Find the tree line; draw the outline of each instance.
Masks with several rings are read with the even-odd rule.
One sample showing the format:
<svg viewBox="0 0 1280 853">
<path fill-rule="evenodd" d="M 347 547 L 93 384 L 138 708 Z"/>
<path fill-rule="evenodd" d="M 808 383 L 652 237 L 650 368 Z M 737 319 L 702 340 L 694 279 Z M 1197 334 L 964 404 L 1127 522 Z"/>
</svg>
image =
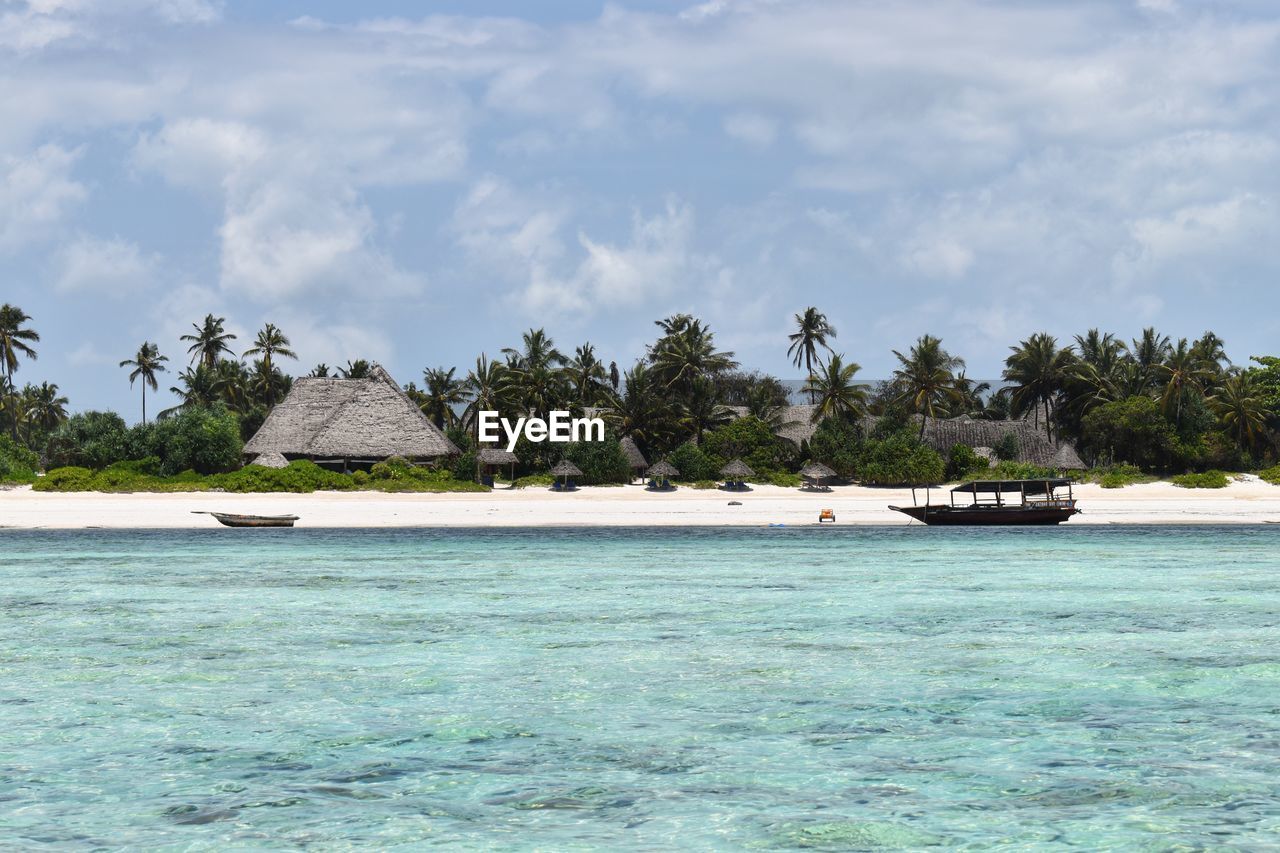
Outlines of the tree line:
<svg viewBox="0 0 1280 853">
<path fill-rule="evenodd" d="M 1064 343 L 1048 333 L 1036 333 L 1010 347 L 999 389 L 967 378 L 965 360 L 949 352 L 938 337 L 925 335 L 894 355 L 896 365 L 888 380 L 874 385 L 857 381 L 862 367 L 834 348 L 839 333 L 824 313 L 811 306 L 795 316 L 785 352 L 806 377 L 801 393 L 810 405 L 804 414 L 813 425 L 856 426 L 875 416 L 923 438 L 930 420 L 960 416 L 993 420 L 1028 418 L 1055 441 L 1070 441 L 1094 464 L 1128 463 L 1152 470 L 1248 469 L 1275 459 L 1280 421 L 1280 359 L 1260 355 L 1244 366 L 1230 361 L 1221 338 L 1210 331 L 1194 340 L 1173 339 L 1149 327 L 1129 341 L 1093 328 Z M 525 331 L 518 346 L 503 348 L 495 359 L 482 353 L 464 374 L 455 367 L 429 367 L 405 389 L 427 417 L 465 448 L 473 446 L 476 412 L 490 409 L 503 415 L 546 414 L 555 408 L 603 416 L 615 437 L 630 437 L 651 457 L 664 457 L 687 444 L 701 445 L 708 435 L 744 415 L 776 432 L 797 416 L 784 383 L 776 377 L 742 369 L 733 352 L 720 349 L 710 326 L 690 314 L 676 314 L 656 321 L 657 334 L 640 359 L 623 371 L 614 361 L 606 364 L 590 342 L 562 351 L 542 328 Z M 298 358 L 286 333 L 269 322 L 240 353 L 224 318 L 209 314 L 180 339 L 189 361 L 170 389 L 179 404 L 156 415 L 162 420 L 191 409 L 218 409 L 236 416 L 242 440 L 248 439 L 293 385 L 281 364 Z M 35 360 L 40 337 L 20 307 L 0 305 L 0 423 L 13 441 L 41 453 L 67 417 L 67 400 L 52 383 L 17 387 L 13 378 L 23 360 Z M 155 342 L 144 341 L 133 356 L 119 362 L 131 386 L 140 385 L 142 423 L 147 423 L 147 391 L 157 392 L 170 362 Z M 358 359 L 334 370 L 322 363 L 309 372 L 311 377 L 362 378 L 372 366 Z M 815 455 L 808 446 L 798 448 L 793 463 Z"/>
</svg>

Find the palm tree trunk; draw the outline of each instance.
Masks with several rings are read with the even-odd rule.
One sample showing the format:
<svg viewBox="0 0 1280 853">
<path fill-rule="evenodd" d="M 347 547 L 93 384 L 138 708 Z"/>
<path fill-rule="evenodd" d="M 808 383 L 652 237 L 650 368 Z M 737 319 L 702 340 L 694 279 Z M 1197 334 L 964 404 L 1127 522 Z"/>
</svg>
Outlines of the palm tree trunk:
<svg viewBox="0 0 1280 853">
<path fill-rule="evenodd" d="M 145 427 L 146 421 L 146 417 L 145 394 L 146 382 L 144 378 L 142 389 L 142 422 Z"/>
<path fill-rule="evenodd" d="M 15 444 L 18 442 L 17 417 L 17 413 L 13 404 L 16 397 L 16 390 L 13 384 L 12 377 L 12 366 L 7 366 L 8 390 L 10 394 L 9 409 L 9 415 L 11 422 L 12 437 Z"/>
</svg>

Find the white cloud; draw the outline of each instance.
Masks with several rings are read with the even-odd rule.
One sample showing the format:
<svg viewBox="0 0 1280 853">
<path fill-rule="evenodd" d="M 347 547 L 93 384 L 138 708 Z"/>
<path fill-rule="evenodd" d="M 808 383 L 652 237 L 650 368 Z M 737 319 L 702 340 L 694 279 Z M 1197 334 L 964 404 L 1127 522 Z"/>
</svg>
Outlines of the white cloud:
<svg viewBox="0 0 1280 853">
<path fill-rule="evenodd" d="M 753 113 L 736 113 L 727 117 L 724 122 L 725 131 L 732 137 L 758 148 L 767 148 L 773 144 L 777 136 L 777 122 L 765 116 Z"/>
<path fill-rule="evenodd" d="M 25 157 L 5 157 L 0 160 L 0 252 L 13 251 L 46 237 L 58 226 L 70 211 L 84 202 L 88 194 L 86 188 L 71 177 L 71 169 L 81 155 L 82 149 L 69 150 L 54 144 L 47 144 Z"/>
<path fill-rule="evenodd" d="M 155 255 L 145 255 L 136 244 L 119 238 L 102 238 L 82 234 L 59 250 L 56 260 L 55 288 L 62 293 L 92 293 L 120 298 L 135 295 L 153 284 L 159 259 Z"/>
</svg>

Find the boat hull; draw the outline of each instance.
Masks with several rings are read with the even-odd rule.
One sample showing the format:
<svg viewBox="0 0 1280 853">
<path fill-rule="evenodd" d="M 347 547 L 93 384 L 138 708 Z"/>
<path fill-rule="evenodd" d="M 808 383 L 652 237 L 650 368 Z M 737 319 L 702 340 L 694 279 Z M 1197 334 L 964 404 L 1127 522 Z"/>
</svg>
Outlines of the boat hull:
<svg viewBox="0 0 1280 853">
<path fill-rule="evenodd" d="M 960 508 L 941 505 L 904 507 L 892 506 L 888 508 L 907 515 L 928 525 L 1015 526 L 1056 525 L 1066 521 L 1079 511 L 1072 503 L 1062 502 L 1062 505 L 1046 507 L 998 507 Z"/>
<path fill-rule="evenodd" d="M 293 527 L 294 522 L 298 520 L 298 516 L 259 516 L 218 513 L 211 512 L 210 514 L 223 525 L 231 527 Z"/>
</svg>

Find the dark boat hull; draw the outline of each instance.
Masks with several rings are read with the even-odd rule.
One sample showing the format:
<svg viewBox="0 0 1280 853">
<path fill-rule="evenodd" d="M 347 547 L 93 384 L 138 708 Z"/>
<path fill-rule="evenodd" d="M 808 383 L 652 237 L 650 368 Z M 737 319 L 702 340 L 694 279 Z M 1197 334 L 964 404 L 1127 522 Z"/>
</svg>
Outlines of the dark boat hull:
<svg viewBox="0 0 1280 853">
<path fill-rule="evenodd" d="M 212 516 L 222 524 L 231 527 L 293 527 L 294 522 L 298 520 L 298 516 L 263 516 L 243 515 L 209 512 Z"/>
<path fill-rule="evenodd" d="M 904 507 L 890 506 L 889 508 L 907 515 L 928 525 L 1011 526 L 1044 525 L 1055 525 L 1066 521 L 1079 511 L 1073 504 L 1069 505 L 1045 507 L 999 507 L 961 508 L 946 506 L 922 506 Z"/>
</svg>

